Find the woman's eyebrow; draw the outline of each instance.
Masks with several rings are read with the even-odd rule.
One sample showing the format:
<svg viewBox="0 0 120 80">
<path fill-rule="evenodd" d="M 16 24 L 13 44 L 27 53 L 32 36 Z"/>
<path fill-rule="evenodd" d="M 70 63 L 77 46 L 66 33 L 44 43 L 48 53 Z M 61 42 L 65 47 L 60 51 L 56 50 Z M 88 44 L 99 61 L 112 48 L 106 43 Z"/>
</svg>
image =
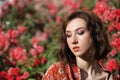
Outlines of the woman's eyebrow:
<svg viewBox="0 0 120 80">
<path fill-rule="evenodd" d="M 80 29 L 85 29 L 86 31 L 86 28 L 84 27 L 79 27 L 76 29 L 74 30 L 77 31 Z M 68 30 L 64 31 L 67 32 L 71 32 Z"/>
<path fill-rule="evenodd" d="M 74 30 L 77 31 L 81 29 L 85 29 L 86 31 L 86 28 L 84 27 L 80 27 Z"/>
</svg>

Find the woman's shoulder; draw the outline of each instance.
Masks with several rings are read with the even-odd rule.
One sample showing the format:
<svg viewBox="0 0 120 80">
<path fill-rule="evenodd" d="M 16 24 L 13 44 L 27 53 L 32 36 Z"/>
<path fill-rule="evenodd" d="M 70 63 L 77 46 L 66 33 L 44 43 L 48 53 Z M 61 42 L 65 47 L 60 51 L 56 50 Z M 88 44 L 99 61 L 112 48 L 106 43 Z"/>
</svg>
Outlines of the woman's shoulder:
<svg viewBox="0 0 120 80">
<path fill-rule="evenodd" d="M 52 64 L 51 64 L 49 68 L 47 69 L 53 69 L 54 68 L 59 69 L 57 68 L 62 68 L 63 66 L 62 62 L 56 62 Z"/>
<path fill-rule="evenodd" d="M 53 79 L 62 78 L 60 79 L 66 78 L 66 74 L 64 68 L 63 69 L 63 64 L 60 62 L 56 62 L 51 65 L 50 66 L 43 77 L 43 79 L 41 80 L 46 80 L 47 78 L 47 80 L 51 79 L 55 80 Z"/>
</svg>

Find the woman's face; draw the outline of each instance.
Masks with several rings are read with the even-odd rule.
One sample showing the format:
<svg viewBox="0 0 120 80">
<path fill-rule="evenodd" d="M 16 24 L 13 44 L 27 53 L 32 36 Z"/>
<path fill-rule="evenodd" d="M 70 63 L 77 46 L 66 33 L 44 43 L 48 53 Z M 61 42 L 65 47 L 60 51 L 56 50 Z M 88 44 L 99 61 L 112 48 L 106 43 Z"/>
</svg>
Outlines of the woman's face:
<svg viewBox="0 0 120 80">
<path fill-rule="evenodd" d="M 66 27 L 66 31 L 65 34 L 66 32 L 67 42 L 68 46 L 73 53 L 76 57 L 81 57 L 85 55 L 86 55 L 86 52 L 87 54 L 92 44 L 92 40 L 90 34 L 90 33 L 87 29 L 87 25 L 85 20 L 81 18 L 76 18 L 74 19 L 69 22 L 68 23 Z"/>
</svg>

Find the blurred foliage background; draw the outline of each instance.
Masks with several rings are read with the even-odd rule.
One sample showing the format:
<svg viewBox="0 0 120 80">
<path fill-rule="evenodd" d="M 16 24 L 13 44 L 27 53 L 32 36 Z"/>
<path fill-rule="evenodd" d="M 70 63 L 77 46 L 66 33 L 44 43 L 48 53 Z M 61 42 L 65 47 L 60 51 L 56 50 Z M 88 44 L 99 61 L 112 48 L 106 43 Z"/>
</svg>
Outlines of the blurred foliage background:
<svg viewBox="0 0 120 80">
<path fill-rule="evenodd" d="M 31 80 L 41 80 L 43 75 L 51 64 L 57 61 L 57 59 L 56 55 L 59 50 L 59 45 L 58 41 L 60 32 L 60 29 L 64 16 L 76 10 L 89 10 L 95 12 L 102 20 L 106 29 L 106 32 L 108 32 L 108 35 L 111 42 L 111 45 L 113 49 L 109 54 L 107 60 L 100 60 L 103 61 L 105 65 L 107 61 L 107 68 L 116 75 L 119 76 L 120 54 L 120 31 L 119 33 L 120 27 L 120 9 L 119 11 L 120 5 L 120 1 L 118 0 L 2 0 L 0 4 L 0 73 L 0 78 L 9 80 L 11 77 L 11 80 L 26 80 L 24 79 Z M 22 71 L 17 70 L 14 68 L 18 68 Z M 115 64 L 115 66 L 114 66 L 110 64 Z M 29 72 L 26 75 L 25 72 Z"/>
</svg>

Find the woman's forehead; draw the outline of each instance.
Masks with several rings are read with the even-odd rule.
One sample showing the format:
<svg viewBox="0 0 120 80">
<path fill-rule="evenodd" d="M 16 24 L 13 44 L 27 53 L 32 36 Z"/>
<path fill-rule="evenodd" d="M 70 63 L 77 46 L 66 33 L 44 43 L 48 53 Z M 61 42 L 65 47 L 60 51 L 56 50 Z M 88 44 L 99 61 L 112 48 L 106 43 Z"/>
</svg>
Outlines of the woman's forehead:
<svg viewBox="0 0 120 80">
<path fill-rule="evenodd" d="M 87 27 L 86 28 L 87 25 L 85 20 L 81 18 L 76 18 L 68 22 L 68 23 L 66 27 L 66 31 L 73 30 L 75 30 L 79 28 L 83 28 L 86 29 Z"/>
</svg>

